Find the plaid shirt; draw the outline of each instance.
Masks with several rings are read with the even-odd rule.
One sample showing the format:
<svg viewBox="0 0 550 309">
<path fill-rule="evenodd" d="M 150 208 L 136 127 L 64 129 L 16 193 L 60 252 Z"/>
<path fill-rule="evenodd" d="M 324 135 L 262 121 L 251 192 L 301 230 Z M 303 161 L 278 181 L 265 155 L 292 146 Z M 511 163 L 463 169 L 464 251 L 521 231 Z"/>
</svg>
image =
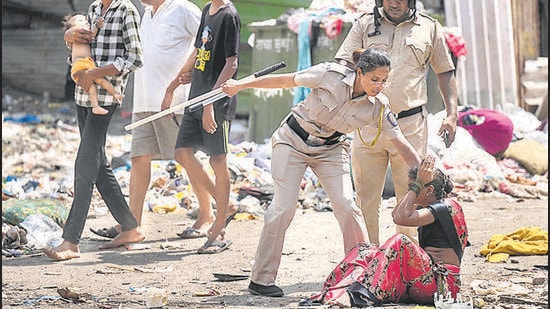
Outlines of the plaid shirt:
<svg viewBox="0 0 550 309">
<path fill-rule="evenodd" d="M 129 74 L 142 66 L 142 48 L 139 33 L 140 16 L 137 9 L 130 0 L 113 0 L 110 6 L 104 16 L 104 25 L 99 31 L 94 42 L 91 43 L 92 52 L 92 56 L 98 67 L 113 64 L 120 73 L 114 76 L 105 76 L 114 86 L 116 91 L 123 94 L 128 80 Z M 99 105 L 104 106 L 118 104 L 115 98 L 111 95 L 102 87 L 95 85 L 98 89 L 98 93 Z M 90 4 L 87 15 L 91 25 L 92 23 L 101 16 L 102 2 L 97 0 Z M 80 106 L 90 107 L 91 103 L 86 92 L 78 85 L 76 88 L 75 103 Z"/>
</svg>

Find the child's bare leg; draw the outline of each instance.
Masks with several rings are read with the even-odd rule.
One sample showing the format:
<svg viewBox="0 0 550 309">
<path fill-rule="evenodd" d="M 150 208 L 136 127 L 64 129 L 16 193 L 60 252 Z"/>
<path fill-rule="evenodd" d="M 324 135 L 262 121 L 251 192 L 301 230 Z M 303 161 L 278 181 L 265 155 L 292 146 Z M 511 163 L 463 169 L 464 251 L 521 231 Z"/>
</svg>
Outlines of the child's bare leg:
<svg viewBox="0 0 550 309">
<path fill-rule="evenodd" d="M 99 107 L 97 89 L 95 85 L 92 85 L 89 90 L 89 95 L 92 106 L 92 113 L 95 114 L 104 115 L 108 113 L 108 110 L 100 106 Z"/>
<path fill-rule="evenodd" d="M 112 95 L 113 95 L 120 105 L 121 104 L 124 97 L 124 95 L 117 92 L 116 91 L 114 88 L 114 87 L 107 79 L 103 78 L 99 78 L 95 80 L 95 83 L 99 84 L 101 86 L 105 89 Z"/>
</svg>

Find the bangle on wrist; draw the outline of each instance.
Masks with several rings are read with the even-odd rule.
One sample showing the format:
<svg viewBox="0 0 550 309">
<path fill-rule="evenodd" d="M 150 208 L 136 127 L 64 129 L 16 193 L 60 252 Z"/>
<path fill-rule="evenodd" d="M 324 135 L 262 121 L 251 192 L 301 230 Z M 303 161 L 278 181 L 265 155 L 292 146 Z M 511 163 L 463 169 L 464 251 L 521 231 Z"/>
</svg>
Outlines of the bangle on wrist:
<svg viewBox="0 0 550 309">
<path fill-rule="evenodd" d="M 421 188 L 417 182 L 414 182 L 409 185 L 409 190 L 414 192 L 416 195 L 417 196 L 418 196 L 421 190 Z"/>
</svg>

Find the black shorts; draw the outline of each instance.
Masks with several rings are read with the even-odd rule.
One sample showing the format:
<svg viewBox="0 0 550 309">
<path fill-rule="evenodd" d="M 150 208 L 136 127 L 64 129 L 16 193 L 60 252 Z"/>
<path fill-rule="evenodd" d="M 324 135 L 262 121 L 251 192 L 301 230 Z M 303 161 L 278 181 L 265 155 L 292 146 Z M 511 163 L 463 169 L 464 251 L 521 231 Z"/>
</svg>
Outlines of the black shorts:
<svg viewBox="0 0 550 309">
<path fill-rule="evenodd" d="M 217 128 L 213 135 L 204 130 L 202 123 L 203 107 L 193 112 L 185 111 L 178 134 L 175 148 L 193 148 L 197 151 L 200 150 L 206 153 L 207 155 L 212 156 L 228 153 L 230 125 L 230 121 L 225 119 L 225 114 L 222 109 L 214 109 L 216 124 L 217 122 Z"/>
</svg>

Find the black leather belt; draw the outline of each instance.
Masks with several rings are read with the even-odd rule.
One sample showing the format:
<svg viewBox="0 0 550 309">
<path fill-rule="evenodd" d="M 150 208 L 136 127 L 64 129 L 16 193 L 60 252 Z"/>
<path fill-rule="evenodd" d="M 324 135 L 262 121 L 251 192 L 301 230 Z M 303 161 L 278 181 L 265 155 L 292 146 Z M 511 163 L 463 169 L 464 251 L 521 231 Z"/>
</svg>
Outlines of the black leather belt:
<svg viewBox="0 0 550 309">
<path fill-rule="evenodd" d="M 406 117 L 422 112 L 422 106 L 419 106 L 412 109 L 403 111 L 399 113 L 398 112 L 397 118 L 400 119 Z"/>
<path fill-rule="evenodd" d="M 296 120 L 294 116 L 292 115 L 287 118 L 287 123 L 292 130 L 307 144 L 311 146 L 332 145 L 338 143 L 343 133 L 337 132 L 330 136 L 326 138 L 318 137 L 311 135 L 302 128 Z"/>
</svg>

